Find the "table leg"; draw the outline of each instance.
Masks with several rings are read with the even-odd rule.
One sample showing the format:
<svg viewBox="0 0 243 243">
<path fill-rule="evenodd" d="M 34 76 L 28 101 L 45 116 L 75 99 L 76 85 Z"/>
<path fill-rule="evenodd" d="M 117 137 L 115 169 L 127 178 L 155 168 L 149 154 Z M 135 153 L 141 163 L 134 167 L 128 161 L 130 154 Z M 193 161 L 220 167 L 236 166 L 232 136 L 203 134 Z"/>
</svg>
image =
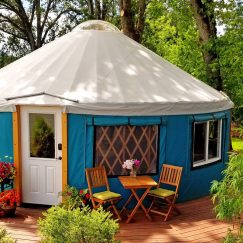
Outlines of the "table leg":
<svg viewBox="0 0 243 243">
<path fill-rule="evenodd" d="M 124 209 L 126 212 L 126 207 L 130 202 L 134 196 L 132 193 L 124 205 L 121 211 L 120 210 L 120 215 L 123 211 Z"/>
<path fill-rule="evenodd" d="M 149 215 L 148 211 L 144 206 L 142 203 L 140 205 L 144 212 L 146 216 L 149 220 L 152 220 L 151 216 Z M 134 195 L 138 202 L 140 199 L 136 193 L 134 189 L 131 190 L 134 190 Z M 150 188 L 147 188 L 145 192 L 143 193 L 145 194 L 144 199 L 146 197 L 148 192 L 149 192 Z"/>
<path fill-rule="evenodd" d="M 141 198 L 138 197 L 135 190 L 133 189 L 131 189 L 132 193 L 137 200 L 138 202 L 137 204 L 131 213 L 128 217 L 127 221 L 125 222 L 128 223 L 129 223 L 134 216 L 139 207 L 141 206 L 146 215 L 146 216 L 150 221 L 151 219 L 151 218 L 148 213 L 144 206 L 143 207 L 142 203 L 150 189 L 151 188 L 147 188 L 143 194 Z"/>
</svg>

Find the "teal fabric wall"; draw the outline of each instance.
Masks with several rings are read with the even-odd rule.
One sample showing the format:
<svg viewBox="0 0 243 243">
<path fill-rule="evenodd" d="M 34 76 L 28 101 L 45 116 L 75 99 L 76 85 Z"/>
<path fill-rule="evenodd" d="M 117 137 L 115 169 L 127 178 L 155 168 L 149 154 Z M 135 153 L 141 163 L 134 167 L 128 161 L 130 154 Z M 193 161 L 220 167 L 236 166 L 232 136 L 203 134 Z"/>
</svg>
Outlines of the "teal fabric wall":
<svg viewBox="0 0 243 243">
<path fill-rule="evenodd" d="M 13 136 L 12 117 L 12 113 L 8 112 L 0 112 L 0 161 L 9 162 L 13 162 Z M 8 156 L 8 158 L 5 158 L 5 156 Z"/>
<path fill-rule="evenodd" d="M 221 178 L 221 172 L 225 167 L 225 163 L 227 160 L 227 155 L 229 140 L 228 136 L 230 127 L 230 111 L 216 113 L 212 116 L 211 114 L 198 115 L 183 115 L 173 116 L 151 117 L 124 117 L 96 116 L 96 117 L 74 114 L 68 114 L 68 184 L 80 188 L 87 188 L 85 176 L 85 168 L 93 167 L 94 125 L 104 125 L 104 126 L 129 124 L 134 125 L 142 125 L 157 124 L 160 126 L 159 151 L 159 169 L 158 174 L 152 177 L 157 180 L 163 163 L 178 165 L 183 167 L 183 174 L 180 189 L 179 201 L 184 201 L 200 197 L 209 194 L 209 190 L 212 180 Z M 223 126 L 222 159 L 220 162 L 192 170 L 191 167 L 192 145 L 192 121 L 197 120 L 209 119 L 210 117 L 214 118 L 223 118 Z M 129 196 L 130 192 L 124 189 L 117 178 L 109 178 L 111 189 L 122 194 L 124 200 Z"/>
</svg>

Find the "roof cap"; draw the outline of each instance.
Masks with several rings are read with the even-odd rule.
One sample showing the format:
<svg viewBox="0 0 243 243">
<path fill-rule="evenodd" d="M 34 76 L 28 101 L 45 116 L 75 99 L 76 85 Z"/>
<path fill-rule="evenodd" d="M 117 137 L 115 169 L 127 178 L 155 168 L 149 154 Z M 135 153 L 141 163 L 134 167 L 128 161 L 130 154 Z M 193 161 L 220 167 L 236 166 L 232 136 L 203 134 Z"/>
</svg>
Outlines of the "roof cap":
<svg viewBox="0 0 243 243">
<path fill-rule="evenodd" d="M 115 32 L 120 32 L 120 31 L 117 27 L 112 24 L 105 21 L 99 20 L 88 20 L 90 21 L 86 21 L 80 24 L 73 29 L 73 31 L 82 31 L 93 30 Z"/>
</svg>

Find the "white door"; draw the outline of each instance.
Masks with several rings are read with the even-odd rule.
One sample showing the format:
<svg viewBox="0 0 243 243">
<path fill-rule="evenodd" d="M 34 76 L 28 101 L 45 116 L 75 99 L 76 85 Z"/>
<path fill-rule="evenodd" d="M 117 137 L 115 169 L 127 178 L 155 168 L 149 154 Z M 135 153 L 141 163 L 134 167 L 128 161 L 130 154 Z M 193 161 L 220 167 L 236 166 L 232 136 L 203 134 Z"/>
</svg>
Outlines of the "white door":
<svg viewBox="0 0 243 243">
<path fill-rule="evenodd" d="M 61 143 L 62 139 L 61 118 L 61 109 L 56 107 L 31 107 L 23 106 L 21 109 L 21 117 L 22 161 L 22 201 L 25 203 L 29 203 L 51 205 L 56 205 L 59 201 L 58 194 L 62 189 L 62 158 Z"/>
</svg>

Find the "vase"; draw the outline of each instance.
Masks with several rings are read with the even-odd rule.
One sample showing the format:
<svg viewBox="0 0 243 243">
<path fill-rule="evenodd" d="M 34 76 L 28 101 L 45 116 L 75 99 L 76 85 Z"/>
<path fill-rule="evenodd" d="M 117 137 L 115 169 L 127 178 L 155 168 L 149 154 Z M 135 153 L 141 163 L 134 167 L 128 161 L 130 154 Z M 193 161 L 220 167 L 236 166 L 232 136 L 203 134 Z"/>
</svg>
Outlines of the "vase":
<svg viewBox="0 0 243 243">
<path fill-rule="evenodd" d="M 5 216 L 8 217 L 14 217 L 15 216 L 16 206 L 2 206 L 1 208 L 4 213 Z"/>
<path fill-rule="evenodd" d="M 135 169 L 131 169 L 130 172 L 130 176 L 132 177 L 136 177 L 137 172 L 136 171 Z"/>
</svg>

